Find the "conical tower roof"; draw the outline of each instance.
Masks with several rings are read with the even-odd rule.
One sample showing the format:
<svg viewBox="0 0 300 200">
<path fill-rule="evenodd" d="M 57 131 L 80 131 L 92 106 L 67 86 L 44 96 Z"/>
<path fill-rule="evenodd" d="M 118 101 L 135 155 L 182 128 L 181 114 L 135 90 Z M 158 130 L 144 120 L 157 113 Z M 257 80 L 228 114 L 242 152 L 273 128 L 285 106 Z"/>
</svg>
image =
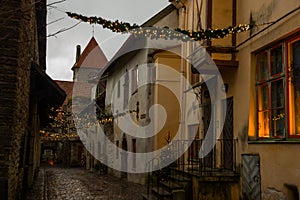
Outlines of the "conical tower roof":
<svg viewBox="0 0 300 200">
<path fill-rule="evenodd" d="M 98 44 L 94 37 L 91 38 L 91 39 L 80 56 L 78 61 L 76 62 L 72 68 L 98 68 L 96 69 L 102 68 L 106 65 L 108 61 L 105 55 Z"/>
</svg>

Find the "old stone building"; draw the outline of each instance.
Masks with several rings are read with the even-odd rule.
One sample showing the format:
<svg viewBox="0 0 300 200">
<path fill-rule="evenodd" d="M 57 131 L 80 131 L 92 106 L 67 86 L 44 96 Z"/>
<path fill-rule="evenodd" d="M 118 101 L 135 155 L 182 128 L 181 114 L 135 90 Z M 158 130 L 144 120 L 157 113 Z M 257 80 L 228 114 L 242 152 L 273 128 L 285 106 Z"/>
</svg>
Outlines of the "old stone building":
<svg viewBox="0 0 300 200">
<path fill-rule="evenodd" d="M 162 99 L 170 99 L 172 96 L 161 88 L 144 84 L 147 83 L 157 83 L 159 78 L 163 81 L 171 76 L 169 74 L 164 77 L 158 69 L 158 53 L 150 48 L 154 46 L 158 49 L 173 48 L 168 46 L 159 45 L 155 46 L 155 40 L 147 41 L 147 38 L 137 38 L 130 36 L 107 65 L 102 76 L 106 78 L 106 87 L 105 100 L 106 112 L 111 113 L 114 117 L 114 123 L 112 123 L 113 135 L 109 138 L 109 131 L 103 130 L 112 143 L 107 142 L 107 153 L 109 169 L 108 172 L 114 176 L 121 177 L 129 181 L 142 184 L 146 183 L 148 174 L 139 172 L 146 167 L 142 165 L 141 157 L 133 155 L 138 152 L 150 152 L 162 147 L 165 145 L 165 139 L 170 131 L 174 133 L 177 127 L 172 125 L 179 122 L 173 118 L 165 123 L 167 124 L 155 136 L 147 138 L 139 138 L 139 134 L 152 135 L 152 128 L 157 125 L 158 113 L 154 112 L 152 120 L 149 113 L 150 107 L 154 104 L 162 103 Z M 145 22 L 142 26 L 146 27 L 151 26 L 167 26 L 172 28 L 177 27 L 177 11 L 175 6 L 169 5 L 158 13 Z M 131 125 L 130 118 L 140 126 L 148 127 L 144 130 L 133 129 L 131 134 L 136 134 L 136 136 L 132 135 L 123 130 Z M 168 58 L 170 66 L 176 62 L 177 57 L 171 53 L 164 58 Z M 146 67 L 148 60 L 156 64 L 150 64 Z M 175 107 L 176 104 L 170 103 L 170 107 Z M 124 120 L 126 115 L 131 116 Z M 115 145 L 115 149 L 111 150 L 113 145 Z M 170 115 L 177 115 L 174 112 Z M 151 120 L 155 121 L 150 124 Z M 94 140 L 95 145 L 98 143 Z M 179 88 L 179 85 L 174 86 Z M 172 81 L 178 81 L 173 79 Z"/>
<path fill-rule="evenodd" d="M 104 68 L 108 61 L 106 57 L 101 48 L 94 37 L 92 37 L 82 52 L 79 46 L 77 46 L 76 58 L 76 62 L 72 68 L 73 72 L 73 80 L 74 84 L 72 100 L 72 111 L 74 115 L 83 115 L 89 107 L 95 108 L 94 103 L 96 100 L 96 94 L 100 91 L 97 91 L 97 84 L 94 80 L 99 72 Z M 83 151 L 79 149 L 76 151 L 72 150 L 73 153 L 70 155 L 74 158 L 79 155 L 79 152 L 82 152 L 82 156 L 83 156 L 86 163 L 84 164 L 87 169 L 93 169 L 97 163 L 97 159 L 95 155 L 97 150 L 101 151 L 94 145 L 91 152 L 90 147 L 92 144 L 85 141 L 85 135 L 80 135 L 80 138 L 83 142 L 84 146 Z M 80 146 L 72 146 L 76 148 Z"/>
<path fill-rule="evenodd" d="M 65 94 L 53 80 L 45 73 L 46 37 L 46 0 L 15 0 L 13 1 L 5 0 L 0 2 L 0 92 L 0 195 L 0 199 L 22 199 L 24 189 L 32 184 L 34 175 L 38 169 L 40 156 L 39 133 L 40 127 L 48 121 L 48 111 L 50 107 L 59 106 L 65 98 Z"/>
<path fill-rule="evenodd" d="M 284 3 L 277 0 L 251 1 L 233 0 L 229 1 L 215 0 L 208 1 L 194 0 L 169 0 L 177 9 L 179 28 L 195 31 L 239 26 L 238 24 L 250 24 L 252 28 L 248 32 L 230 35 L 213 40 L 202 40 L 198 43 L 204 47 L 213 60 L 220 74 L 214 74 L 213 69 L 205 68 L 208 75 L 213 75 L 208 79 L 203 79 L 203 74 L 195 73 L 190 64 L 183 62 L 181 71 L 191 83 L 195 92 L 200 99 L 197 110 L 201 116 L 198 120 L 198 124 L 189 124 L 183 121 L 188 128 L 183 133 L 191 135 L 196 132 L 194 140 L 188 151 L 177 161 L 176 169 L 171 168 L 169 180 L 164 179 L 160 182 L 155 179 L 154 186 L 147 191 L 154 196 L 148 196 L 144 199 L 174 199 L 174 191 L 182 190 L 186 199 L 299 199 L 299 161 L 293 157 L 299 149 L 300 128 L 299 121 L 300 106 L 299 89 L 300 38 L 299 25 L 299 1 L 295 0 Z M 133 96 L 142 93 L 143 89 L 136 89 L 143 78 L 138 72 L 141 58 L 132 56 L 127 56 L 127 60 L 116 64 L 116 70 L 108 76 L 107 94 L 114 92 L 114 85 L 116 85 L 116 92 L 114 101 L 116 110 L 120 111 L 117 103 L 121 102 L 125 104 L 131 96 L 132 107 L 127 112 L 132 114 L 132 118 L 137 124 L 141 124 L 142 118 L 139 114 L 144 114 L 141 108 L 144 99 L 140 98 L 140 103 Z M 125 132 L 115 128 L 119 123 L 115 119 L 114 136 L 114 143 L 122 150 L 134 152 L 138 151 L 139 138 L 128 137 Z M 122 170 L 129 171 L 136 168 L 136 157 L 129 157 L 127 152 L 122 154 L 115 151 L 115 160 L 125 164 Z M 212 127 L 212 133 L 215 137 L 215 145 L 205 157 L 200 157 L 203 143 L 208 132 L 208 126 Z M 165 52 L 161 51 L 153 57 L 155 62 L 168 64 L 175 68 L 177 63 L 171 63 L 170 55 Z M 207 103 L 218 89 L 226 94 L 216 103 Z M 193 52 L 190 58 L 199 53 L 202 49 L 186 45 L 181 52 Z M 208 83 L 223 81 L 212 93 L 207 91 Z M 199 69 L 206 65 L 200 61 L 192 64 L 194 68 Z M 123 117 L 126 113 L 115 112 L 114 118 Z M 217 115 L 221 115 L 223 121 L 218 120 Z M 152 163 L 160 163 L 159 158 Z M 131 64 L 132 68 L 127 67 L 127 63 Z M 155 75 L 159 76 L 158 68 Z M 126 75 L 120 79 L 122 73 Z"/>
<path fill-rule="evenodd" d="M 72 161 L 75 166 L 79 166 L 79 159 L 77 157 L 74 161 L 70 155 L 72 148 L 72 141 L 77 144 L 81 144 L 80 140 L 76 132 L 75 126 L 73 122 L 72 109 L 72 97 L 73 87 L 74 83 L 70 81 L 60 81 L 56 80 L 55 82 L 65 91 L 66 95 L 65 101 L 63 102 L 62 106 L 55 110 L 52 110 L 51 117 L 54 118 L 53 122 L 48 124 L 41 132 L 41 150 L 42 156 L 41 158 L 43 163 L 60 164 L 64 164 L 68 166 L 72 165 Z"/>
<path fill-rule="evenodd" d="M 78 123 L 75 123 L 78 115 L 82 113 L 88 107 L 93 104 L 96 98 L 96 83 L 93 83 L 93 80 L 98 73 L 107 62 L 107 59 L 102 51 L 95 38 L 92 36 L 82 53 L 80 45 L 77 45 L 76 50 L 76 59 L 75 63 L 72 67 L 73 73 L 73 81 L 67 81 L 57 80 L 55 81 L 65 92 L 67 96 L 62 106 L 57 110 L 56 121 L 42 131 L 43 135 L 41 139 L 42 145 L 42 158 L 43 162 L 50 162 L 56 164 L 63 164 L 67 166 L 75 167 L 81 165 L 89 169 L 93 169 L 97 162 L 97 160 L 85 147 L 89 144 L 86 144 L 81 134 L 77 134 Z"/>
</svg>

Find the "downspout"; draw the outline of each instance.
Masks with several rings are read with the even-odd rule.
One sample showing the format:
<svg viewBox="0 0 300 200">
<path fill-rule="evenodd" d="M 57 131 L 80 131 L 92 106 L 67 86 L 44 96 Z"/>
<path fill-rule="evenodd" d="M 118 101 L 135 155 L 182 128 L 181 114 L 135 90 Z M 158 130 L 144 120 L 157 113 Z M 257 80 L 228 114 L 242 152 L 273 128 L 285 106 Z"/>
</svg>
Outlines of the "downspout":
<svg viewBox="0 0 300 200">
<path fill-rule="evenodd" d="M 236 26 L 237 10 L 237 0 L 231 0 L 233 1 L 232 6 L 232 26 L 234 27 Z M 232 46 L 235 47 L 236 47 L 236 33 L 232 34 Z M 235 61 L 236 59 L 236 54 L 234 51 L 232 54 L 232 58 L 231 60 Z"/>
<path fill-rule="evenodd" d="M 213 1 L 212 3 L 213 0 L 207 0 L 207 10 L 206 14 L 207 12 L 206 16 L 207 20 L 206 18 L 207 23 L 207 27 L 205 28 L 210 29 L 212 28 L 212 11 L 213 13 L 212 9 L 212 5 Z M 211 40 L 207 40 L 207 46 L 211 46 Z"/>
</svg>

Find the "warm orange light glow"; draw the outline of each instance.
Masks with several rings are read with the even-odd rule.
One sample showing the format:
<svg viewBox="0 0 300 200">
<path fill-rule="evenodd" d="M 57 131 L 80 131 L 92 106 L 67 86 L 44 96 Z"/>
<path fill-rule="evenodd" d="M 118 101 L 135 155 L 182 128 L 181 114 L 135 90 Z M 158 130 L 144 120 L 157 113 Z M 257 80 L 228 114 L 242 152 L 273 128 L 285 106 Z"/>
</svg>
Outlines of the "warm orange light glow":
<svg viewBox="0 0 300 200">
<path fill-rule="evenodd" d="M 253 94 L 253 92 L 251 92 L 250 95 L 250 100 L 251 98 L 250 105 L 249 115 L 248 132 L 248 136 L 251 137 L 255 137 L 256 133 L 255 125 L 256 123 L 256 109 L 255 98 Z"/>
<path fill-rule="evenodd" d="M 291 79 L 296 77 L 290 77 L 288 81 L 288 89 L 289 97 L 288 95 L 289 102 L 288 100 L 289 106 L 289 122 L 288 120 L 289 128 L 289 135 L 293 136 L 298 135 L 300 135 L 300 91 L 299 84 L 295 84 L 295 82 Z M 296 41 L 288 42 L 288 55 L 287 57 L 288 61 L 287 66 L 289 66 L 288 72 L 292 72 L 292 68 L 291 67 L 293 63 L 293 53 L 294 55 L 293 49 L 293 45 L 297 42 L 299 41 L 299 37 Z"/>
<path fill-rule="evenodd" d="M 55 161 L 52 160 L 48 161 L 48 164 L 51 166 L 55 165 L 54 164 L 54 162 Z"/>
<path fill-rule="evenodd" d="M 295 121 L 292 119 L 296 118 L 294 116 L 294 101 L 293 86 L 290 81 L 289 83 L 289 115 L 290 121 L 289 119 L 290 134 L 295 133 Z"/>
<path fill-rule="evenodd" d="M 259 112 L 258 119 L 258 129 L 259 137 L 270 137 L 270 133 L 269 122 L 268 112 Z"/>
</svg>

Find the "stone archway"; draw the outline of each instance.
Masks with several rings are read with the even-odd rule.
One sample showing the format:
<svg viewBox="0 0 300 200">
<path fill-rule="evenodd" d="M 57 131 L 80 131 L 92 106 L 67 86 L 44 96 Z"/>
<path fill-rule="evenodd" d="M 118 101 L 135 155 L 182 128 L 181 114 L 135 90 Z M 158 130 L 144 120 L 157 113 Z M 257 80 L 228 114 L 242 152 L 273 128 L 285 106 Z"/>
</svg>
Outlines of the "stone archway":
<svg viewBox="0 0 300 200">
<path fill-rule="evenodd" d="M 56 157 L 59 150 L 59 146 L 58 142 L 50 141 L 42 141 L 41 144 L 41 162 L 56 161 L 57 157 Z"/>
</svg>

